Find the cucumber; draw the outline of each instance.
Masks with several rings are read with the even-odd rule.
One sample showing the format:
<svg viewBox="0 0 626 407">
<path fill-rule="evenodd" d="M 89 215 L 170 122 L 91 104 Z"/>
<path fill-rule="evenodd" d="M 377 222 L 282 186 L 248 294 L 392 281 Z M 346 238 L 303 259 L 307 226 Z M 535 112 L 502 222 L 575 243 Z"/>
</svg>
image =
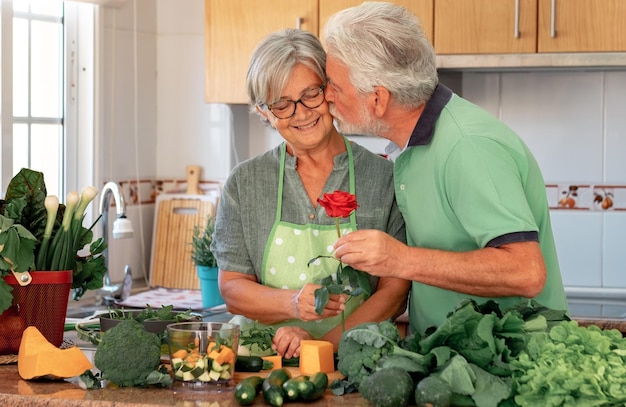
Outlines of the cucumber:
<svg viewBox="0 0 626 407">
<path fill-rule="evenodd" d="M 270 372 L 263 382 L 262 390 L 265 401 L 269 404 L 276 407 L 282 406 L 284 401 L 284 394 L 282 386 L 285 382 L 291 378 L 291 374 L 285 369 L 278 369 Z"/>
<path fill-rule="evenodd" d="M 328 375 L 324 372 L 318 372 L 309 377 L 309 382 L 313 384 L 313 388 L 312 391 L 301 392 L 301 396 L 304 401 L 311 401 L 316 400 L 323 396 L 325 391 L 328 386 Z"/>
<path fill-rule="evenodd" d="M 184 363 L 182 358 L 172 358 L 171 361 L 172 370 L 176 371 L 176 370 L 180 369 L 181 366 L 182 368 L 183 363 Z"/>
<path fill-rule="evenodd" d="M 237 356 L 235 366 L 235 372 L 258 372 L 262 370 L 263 366 L 263 362 L 264 362 L 262 358 L 257 356 Z"/>
<path fill-rule="evenodd" d="M 237 403 L 242 406 L 249 405 L 253 403 L 256 396 L 261 390 L 264 379 L 258 376 L 252 376 L 242 380 L 235 386 L 234 391 L 234 397 Z"/>
<path fill-rule="evenodd" d="M 219 364 L 216 360 L 212 360 L 211 365 L 211 370 L 218 372 L 221 372 L 223 369 L 222 365 Z"/>
<path fill-rule="evenodd" d="M 308 382 L 308 376 L 303 375 L 297 377 L 291 378 L 283 383 L 282 388 L 284 393 L 284 397 L 286 401 L 293 401 L 297 400 L 300 396 L 302 389 L 306 387 L 306 382 Z"/>
<path fill-rule="evenodd" d="M 210 382 L 211 380 L 210 375 L 209 377 L 209 372 L 205 370 L 201 375 L 197 377 L 198 380 L 202 382 Z"/>
<path fill-rule="evenodd" d="M 220 379 L 221 373 L 221 372 L 210 370 L 208 373 L 209 377 L 211 381 L 217 381 Z"/>
</svg>

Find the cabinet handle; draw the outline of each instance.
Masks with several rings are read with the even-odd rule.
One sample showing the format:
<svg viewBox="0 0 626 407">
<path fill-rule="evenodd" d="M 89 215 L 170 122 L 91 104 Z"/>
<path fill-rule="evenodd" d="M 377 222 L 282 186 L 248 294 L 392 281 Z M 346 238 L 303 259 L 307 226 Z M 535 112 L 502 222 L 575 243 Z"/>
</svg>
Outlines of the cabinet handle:
<svg viewBox="0 0 626 407">
<path fill-rule="evenodd" d="M 302 18 L 301 17 L 297 17 L 296 20 L 296 29 L 301 29 Z"/>
<path fill-rule="evenodd" d="M 555 25 L 556 25 L 555 19 L 556 15 L 556 0 L 551 0 L 551 30 L 550 34 L 551 38 L 555 38 L 556 36 L 556 29 Z"/>
<path fill-rule="evenodd" d="M 515 0 L 515 6 L 514 27 L 514 38 L 519 38 L 520 36 L 520 28 L 519 24 L 520 20 L 520 0 Z"/>
</svg>

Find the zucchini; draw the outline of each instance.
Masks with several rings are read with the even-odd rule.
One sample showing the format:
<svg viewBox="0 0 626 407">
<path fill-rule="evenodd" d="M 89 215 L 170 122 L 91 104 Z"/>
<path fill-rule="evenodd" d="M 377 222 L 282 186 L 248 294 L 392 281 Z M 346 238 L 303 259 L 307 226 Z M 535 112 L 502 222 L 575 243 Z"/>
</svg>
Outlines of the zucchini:
<svg viewBox="0 0 626 407">
<path fill-rule="evenodd" d="M 285 382 L 291 378 L 291 374 L 285 369 L 278 369 L 270 372 L 262 384 L 262 390 L 265 401 L 269 404 L 276 407 L 282 406 L 284 402 L 284 393 L 282 386 Z"/>
<path fill-rule="evenodd" d="M 255 356 L 237 356 L 235 364 L 235 372 L 258 372 L 262 370 L 264 361 L 261 357 Z"/>
<path fill-rule="evenodd" d="M 251 376 L 242 380 L 235 386 L 234 391 L 234 397 L 237 403 L 242 406 L 249 405 L 253 403 L 257 395 L 261 390 L 263 382 L 263 378 L 259 376 Z"/>
<path fill-rule="evenodd" d="M 293 358 L 285 359 L 287 358 L 282 358 L 282 366 L 285 367 L 299 367 L 300 359 L 299 357 L 291 357 Z"/>
<path fill-rule="evenodd" d="M 302 390 L 306 388 L 306 384 L 309 378 L 305 375 L 300 376 L 291 378 L 284 382 L 282 386 L 284 394 L 285 401 L 293 401 L 297 400 L 300 396 Z"/>
<path fill-rule="evenodd" d="M 328 386 L 328 375 L 324 372 L 318 372 L 309 377 L 309 382 L 313 384 L 312 388 L 308 391 L 301 392 L 301 398 L 305 401 L 311 401 L 316 400 L 322 397 Z"/>
</svg>

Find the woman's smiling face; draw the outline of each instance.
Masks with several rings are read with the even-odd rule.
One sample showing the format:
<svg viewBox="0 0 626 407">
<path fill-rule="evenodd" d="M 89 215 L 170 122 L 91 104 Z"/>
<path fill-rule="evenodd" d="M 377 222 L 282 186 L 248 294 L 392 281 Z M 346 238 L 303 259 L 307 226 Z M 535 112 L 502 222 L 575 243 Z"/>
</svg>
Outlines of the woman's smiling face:
<svg viewBox="0 0 626 407">
<path fill-rule="evenodd" d="M 323 92 L 320 106 L 313 108 L 308 108 L 301 102 L 297 103 L 295 111 L 291 117 L 284 119 L 278 119 L 268 108 L 261 112 L 293 149 L 300 150 L 309 150 L 314 149 L 330 137 L 333 129 L 333 117 L 330 115 L 327 102 L 323 98 Z M 298 64 L 294 68 L 286 85 L 279 97 L 272 97 L 268 104 L 274 103 L 280 100 L 299 101 L 305 92 L 323 86 L 322 80 L 310 69 L 304 65 Z"/>
</svg>

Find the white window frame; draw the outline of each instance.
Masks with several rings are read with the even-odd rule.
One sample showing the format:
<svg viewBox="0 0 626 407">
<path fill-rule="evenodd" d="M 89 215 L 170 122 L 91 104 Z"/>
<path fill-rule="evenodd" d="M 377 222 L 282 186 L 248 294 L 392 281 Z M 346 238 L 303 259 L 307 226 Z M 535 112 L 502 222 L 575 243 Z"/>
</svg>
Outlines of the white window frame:
<svg viewBox="0 0 626 407">
<path fill-rule="evenodd" d="M 64 48 L 65 52 L 64 71 L 65 80 L 64 93 L 64 156 L 62 163 L 64 175 L 60 201 L 65 202 L 64 196 L 69 191 L 81 191 L 86 185 L 94 185 L 95 159 L 95 75 L 97 12 L 97 6 L 72 2 L 66 2 L 64 21 Z M 13 9 L 12 0 L 1 0 L 0 39 L 1 56 L 0 67 L 1 78 L 0 87 L 0 120 L 1 124 L 0 145 L 0 188 L 3 197 L 9 182 L 14 175 L 13 164 L 13 57 Z"/>
</svg>

